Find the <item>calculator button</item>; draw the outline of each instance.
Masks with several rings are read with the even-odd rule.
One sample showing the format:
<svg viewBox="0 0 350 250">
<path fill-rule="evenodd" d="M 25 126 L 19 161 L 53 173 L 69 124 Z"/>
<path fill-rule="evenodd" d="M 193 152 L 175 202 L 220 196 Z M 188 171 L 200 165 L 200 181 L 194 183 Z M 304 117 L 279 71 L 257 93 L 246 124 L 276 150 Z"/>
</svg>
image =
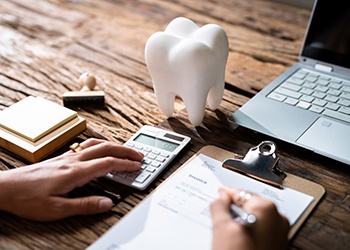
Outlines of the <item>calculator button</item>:
<svg viewBox="0 0 350 250">
<path fill-rule="evenodd" d="M 135 145 L 134 148 L 140 150 L 142 150 L 143 147 L 140 145 Z"/>
<path fill-rule="evenodd" d="M 161 156 L 157 156 L 156 161 L 160 162 L 164 162 L 165 160 L 165 158 Z"/>
<path fill-rule="evenodd" d="M 160 151 L 155 149 L 152 149 L 152 153 L 156 155 L 159 155 L 160 153 Z"/>
<path fill-rule="evenodd" d="M 151 148 L 149 147 L 143 147 L 143 150 L 147 152 L 150 152 L 151 150 Z"/>
<path fill-rule="evenodd" d="M 122 178 L 125 178 L 128 173 L 126 172 L 117 172 L 119 173 L 115 173 L 114 175 Z"/>
<path fill-rule="evenodd" d="M 151 174 L 145 172 L 141 172 L 137 177 L 135 180 L 136 182 L 143 183 Z"/>
<path fill-rule="evenodd" d="M 152 173 L 156 171 L 156 168 L 151 166 L 148 166 L 146 169 L 146 171 Z"/>
<path fill-rule="evenodd" d="M 152 160 L 145 158 L 143 160 L 144 164 L 151 164 L 152 162 Z"/>
<path fill-rule="evenodd" d="M 136 176 L 138 176 L 140 172 L 138 171 L 136 172 L 131 172 L 126 174 L 125 178 L 130 180 L 134 180 Z"/>
<path fill-rule="evenodd" d="M 161 152 L 161 154 L 160 155 L 166 158 L 167 158 L 171 155 L 165 152 Z"/>
<path fill-rule="evenodd" d="M 124 144 L 128 147 L 134 148 L 132 147 L 136 146 L 132 143 L 131 142 Z"/>
<path fill-rule="evenodd" d="M 144 155 L 145 158 L 148 154 L 148 152 L 144 150 L 139 151 Z"/>
<path fill-rule="evenodd" d="M 153 160 L 158 156 L 152 153 L 149 153 L 147 156 L 148 160 L 149 159 Z"/>
<path fill-rule="evenodd" d="M 155 161 L 151 163 L 151 166 L 158 168 L 161 166 L 161 163 Z"/>
</svg>

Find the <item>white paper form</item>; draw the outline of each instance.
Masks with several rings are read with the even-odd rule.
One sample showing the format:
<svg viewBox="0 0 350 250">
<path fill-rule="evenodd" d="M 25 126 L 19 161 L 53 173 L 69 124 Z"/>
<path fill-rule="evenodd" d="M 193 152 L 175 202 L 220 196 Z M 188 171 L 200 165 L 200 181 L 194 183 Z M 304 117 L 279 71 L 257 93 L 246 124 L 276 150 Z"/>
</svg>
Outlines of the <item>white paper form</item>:
<svg viewBox="0 0 350 250">
<path fill-rule="evenodd" d="M 271 200 L 276 204 L 278 210 L 287 217 L 292 226 L 312 201 L 313 197 L 288 188 L 281 190 L 221 167 L 222 162 L 201 154 L 171 177 L 149 197 L 127 215 L 89 248 L 90 249 L 157 249 L 210 249 L 212 239 L 210 209 L 210 203 L 218 197 L 218 188 L 222 186 L 233 187 L 251 192 Z"/>
</svg>

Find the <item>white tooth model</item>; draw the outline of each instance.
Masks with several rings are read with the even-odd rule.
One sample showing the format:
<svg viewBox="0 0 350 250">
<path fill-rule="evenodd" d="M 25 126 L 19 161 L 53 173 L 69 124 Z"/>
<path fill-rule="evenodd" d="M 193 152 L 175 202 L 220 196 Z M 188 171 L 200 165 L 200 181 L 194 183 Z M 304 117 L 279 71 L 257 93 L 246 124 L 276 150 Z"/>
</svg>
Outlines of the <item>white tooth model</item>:
<svg viewBox="0 0 350 250">
<path fill-rule="evenodd" d="M 207 97 L 210 109 L 214 110 L 218 108 L 221 102 L 223 95 L 225 80 L 225 70 L 229 49 L 228 41 L 226 33 L 220 26 L 213 24 L 208 24 L 200 28 L 193 22 L 187 18 L 179 17 L 170 22 L 164 32 L 157 32 L 150 36 L 145 47 L 145 57 L 147 66 L 151 76 L 158 104 L 162 112 L 169 117 L 173 115 L 175 96 L 177 95 L 183 99 L 190 121 L 195 126 L 200 125 L 204 117 Z"/>
</svg>

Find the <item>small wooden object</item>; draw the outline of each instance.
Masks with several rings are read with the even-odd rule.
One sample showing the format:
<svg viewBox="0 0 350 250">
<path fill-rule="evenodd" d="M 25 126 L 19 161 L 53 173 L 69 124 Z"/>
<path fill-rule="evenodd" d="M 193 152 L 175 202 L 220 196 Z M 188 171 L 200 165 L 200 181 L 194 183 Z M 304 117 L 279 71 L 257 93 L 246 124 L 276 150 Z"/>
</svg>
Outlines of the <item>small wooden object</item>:
<svg viewBox="0 0 350 250">
<path fill-rule="evenodd" d="M 94 90 L 96 83 L 96 78 L 91 74 L 85 71 L 79 78 L 79 85 L 81 89 L 80 91 L 75 91 L 65 92 L 62 96 L 64 106 L 72 108 L 81 107 L 88 107 L 99 108 L 104 107 L 105 103 L 104 92 L 99 90 Z"/>
<path fill-rule="evenodd" d="M 0 146 L 18 155 L 31 162 L 37 162 L 45 157 L 75 137 L 86 129 L 86 122 L 84 118 L 78 116 L 76 112 L 60 105 L 40 97 L 29 96 L 0 112 Z"/>
</svg>

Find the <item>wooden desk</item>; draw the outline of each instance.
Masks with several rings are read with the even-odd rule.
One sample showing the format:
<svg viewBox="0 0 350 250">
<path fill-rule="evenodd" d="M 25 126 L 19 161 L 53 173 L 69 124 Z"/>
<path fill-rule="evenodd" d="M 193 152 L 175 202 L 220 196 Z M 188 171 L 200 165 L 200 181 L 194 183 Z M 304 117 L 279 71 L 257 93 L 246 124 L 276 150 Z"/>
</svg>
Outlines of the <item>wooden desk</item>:
<svg viewBox="0 0 350 250">
<path fill-rule="evenodd" d="M 146 192 L 137 192 L 101 179 L 75 191 L 71 195 L 87 195 L 97 192 L 96 188 L 122 194 L 122 199 L 110 212 L 92 216 L 80 216 L 50 223 L 40 223 L 24 220 L 6 213 L 0 213 L 0 249 L 83 249 L 93 242 L 129 211 L 185 161 L 204 145 L 213 144 L 243 155 L 249 148 L 268 138 L 242 128 L 234 129 L 227 121 L 227 117 L 289 66 L 296 61 L 311 11 L 265 1 L 224 0 L 216 1 L 184 0 L 165 1 L 146 0 L 132 1 L 85 0 L 73 1 L 53 0 L 49 1 L 35 0 L 2 0 L 0 6 L 0 109 L 3 109 L 29 95 L 40 96 L 62 104 L 61 96 L 64 91 L 78 90 L 77 79 L 82 72 L 89 71 L 96 75 L 100 88 L 106 91 L 106 109 L 80 109 L 79 114 L 87 119 L 89 129 L 76 140 L 92 137 L 103 138 L 122 144 L 144 124 L 158 125 L 191 136 L 193 140 L 188 148 Z M 226 88 L 223 102 L 217 111 L 207 110 L 203 124 L 195 129 L 189 122 L 181 100 L 176 100 L 174 118 L 168 119 L 159 111 L 151 85 L 151 80 L 144 61 L 144 45 L 151 34 L 164 28 L 176 16 L 188 17 L 200 25 L 215 23 L 221 25 L 229 35 L 230 51 L 226 74 Z M 290 249 L 346 249 L 350 244 L 350 171 L 348 166 L 277 141 L 281 161 L 280 166 L 289 172 L 324 185 L 327 194 L 291 242 Z M 27 164 L 1 148 L 1 169 L 15 168 Z M 68 150 L 67 144 L 57 154 Z"/>
</svg>

